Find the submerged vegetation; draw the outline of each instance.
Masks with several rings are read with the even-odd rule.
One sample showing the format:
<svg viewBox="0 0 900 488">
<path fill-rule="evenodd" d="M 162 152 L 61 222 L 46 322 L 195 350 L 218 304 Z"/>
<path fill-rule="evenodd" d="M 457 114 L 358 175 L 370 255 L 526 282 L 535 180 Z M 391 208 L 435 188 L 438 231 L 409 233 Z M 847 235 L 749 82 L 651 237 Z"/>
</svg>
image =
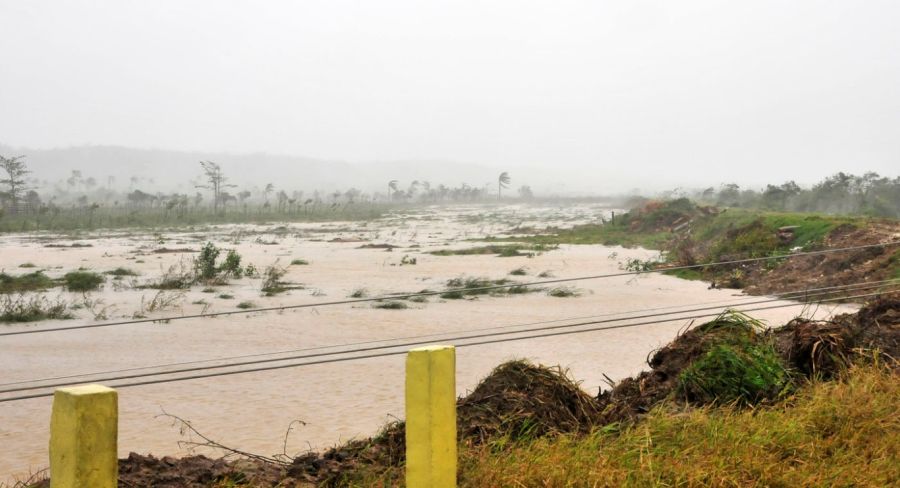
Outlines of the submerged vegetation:
<svg viewBox="0 0 900 488">
<path fill-rule="evenodd" d="M 32 322 L 59 319 L 70 319 L 74 316 L 68 311 L 68 305 L 62 300 L 51 300 L 43 295 L 18 295 L 2 294 L 0 298 L 0 322 L 10 323 L 23 322 Z"/>
<path fill-rule="evenodd" d="M 490 245 L 458 249 L 448 249 L 433 251 L 429 253 L 438 256 L 457 256 L 480 255 L 495 255 L 498 257 L 533 257 L 538 254 L 557 249 L 558 245 L 537 243 L 535 244 L 519 244 L 497 245 Z"/>
<path fill-rule="evenodd" d="M 9 293 L 16 293 L 45 290 L 56 286 L 56 283 L 41 271 L 34 272 L 16 276 L 5 273 L 0 273 L 0 293 L 8 294 Z"/>
<path fill-rule="evenodd" d="M 97 290 L 105 282 L 105 278 L 100 274 L 93 272 L 81 270 L 67 273 L 62 277 L 66 287 L 70 291 L 83 292 Z"/>
</svg>

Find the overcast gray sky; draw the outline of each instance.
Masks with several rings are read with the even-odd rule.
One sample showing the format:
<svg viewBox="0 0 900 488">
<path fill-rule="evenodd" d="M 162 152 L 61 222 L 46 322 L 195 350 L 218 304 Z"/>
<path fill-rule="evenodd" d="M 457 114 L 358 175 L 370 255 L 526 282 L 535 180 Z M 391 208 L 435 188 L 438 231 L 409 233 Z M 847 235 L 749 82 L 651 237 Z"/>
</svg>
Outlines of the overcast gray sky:
<svg viewBox="0 0 900 488">
<path fill-rule="evenodd" d="M 326 0 L 282 1 L 74 1 L 0 0 L 0 143 L 21 147 L 45 148 L 92 143 L 148 148 L 241 152 L 258 151 L 353 161 L 438 159 L 490 165 L 513 171 L 539 167 L 571 179 L 573 170 L 598 186 L 691 182 L 813 180 L 836 171 L 898 173 L 900 159 L 900 1 L 545 1 Z"/>
</svg>

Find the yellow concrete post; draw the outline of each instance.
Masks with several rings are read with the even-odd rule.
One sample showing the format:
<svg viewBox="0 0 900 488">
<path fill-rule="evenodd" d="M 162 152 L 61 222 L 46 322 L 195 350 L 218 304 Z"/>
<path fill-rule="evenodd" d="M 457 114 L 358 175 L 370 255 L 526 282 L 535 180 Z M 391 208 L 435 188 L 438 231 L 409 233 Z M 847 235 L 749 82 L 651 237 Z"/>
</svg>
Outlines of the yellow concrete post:
<svg viewBox="0 0 900 488">
<path fill-rule="evenodd" d="M 456 487 L 457 463 L 457 445 L 455 371 L 455 348 L 451 346 L 431 346 L 412 350 L 408 353 L 406 367 L 406 486 L 410 488 L 452 488 Z"/>
<path fill-rule="evenodd" d="M 55 390 L 51 419 L 50 452 L 50 466 L 51 488 L 117 488 L 117 436 L 118 412 L 117 391 L 100 385 L 89 385 Z"/>
</svg>

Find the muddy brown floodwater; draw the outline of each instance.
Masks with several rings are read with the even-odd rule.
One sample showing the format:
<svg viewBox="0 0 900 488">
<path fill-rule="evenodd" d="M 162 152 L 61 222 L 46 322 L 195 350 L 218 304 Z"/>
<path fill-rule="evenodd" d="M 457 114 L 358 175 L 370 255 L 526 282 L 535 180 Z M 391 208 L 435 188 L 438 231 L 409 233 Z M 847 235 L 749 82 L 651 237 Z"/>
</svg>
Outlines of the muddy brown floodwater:
<svg viewBox="0 0 900 488">
<path fill-rule="evenodd" d="M 103 272 L 125 266 L 141 275 L 107 283 L 102 290 L 85 296 L 51 290 L 49 294 L 80 305 L 76 319 L 52 323 L 65 326 L 95 322 L 95 315 L 121 320 L 140 312 L 151 317 L 232 310 L 243 300 L 264 307 L 344 299 L 360 287 L 373 295 L 443 289 L 448 279 L 464 276 L 534 280 L 545 270 L 560 278 L 619 272 L 624 259 L 652 257 L 655 251 L 598 246 L 566 246 L 531 257 L 500 258 L 491 255 L 433 256 L 427 250 L 478 246 L 471 239 L 508 232 L 515 226 L 571 225 L 596 220 L 609 210 L 592 206 L 556 207 L 433 208 L 370 222 L 207 227 L 157 234 L 127 230 L 70 237 L 39 234 L 3 236 L 0 240 L 0 267 L 11 273 L 28 272 L 18 266 L 31 262 L 54 277 L 81 267 Z M 463 331 L 584 317 L 616 318 L 616 314 L 668 307 L 670 311 L 759 300 L 732 290 L 709 290 L 706 284 L 659 275 L 577 281 L 580 297 L 559 298 L 540 293 L 468 300 L 443 300 L 434 296 L 405 310 L 380 310 L 364 304 L 334 306 L 50 333 L 0 337 L 0 390 L 21 381 L 193 361 L 216 363 L 216 359 L 417 336 L 438 344 Z M 160 455 L 187 455 L 179 428 L 160 415 L 163 411 L 191 421 L 194 427 L 223 444 L 266 455 L 282 453 L 288 424 L 298 419 L 307 423 L 287 437 L 287 452 L 292 455 L 373 434 L 384 423 L 403 416 L 403 355 L 120 389 L 120 456 L 132 451 Z M 497 364 L 512 358 L 528 358 L 540 363 L 566 366 L 592 395 L 605 383 L 604 374 L 615 380 L 641 372 L 649 352 L 671 340 L 689 321 L 679 320 L 666 323 L 462 348 L 458 349 L 458 394 L 466 393 Z M 134 286 L 157 278 L 170 266 L 193 259 L 194 253 L 156 253 L 160 249 L 197 249 L 207 240 L 235 249 L 258 268 L 303 258 L 310 264 L 289 266 L 286 278 L 305 287 L 273 297 L 261 297 L 259 279 L 245 278 L 206 292 L 199 286 L 185 292 L 170 309 L 150 312 L 147 305 L 157 293 Z M 0 475 L 0 482 L 46 467 L 51 398 L 0 403 Z M 804 310 L 799 306 L 752 313 L 772 324 L 781 324 Z M 367 243 L 399 245 L 392 251 L 359 248 Z M 4 331 L 48 326 L 43 324 L 0 325 Z M 822 306 L 811 312 L 823 316 L 844 308 Z M 511 270 L 525 266 L 528 276 L 507 276 Z M 405 255 L 418 259 L 415 265 L 400 265 Z M 45 247 L 78 242 L 91 247 Z M 91 376 L 77 378 L 79 383 L 90 382 Z M 250 359 L 283 357 L 286 353 Z"/>
</svg>

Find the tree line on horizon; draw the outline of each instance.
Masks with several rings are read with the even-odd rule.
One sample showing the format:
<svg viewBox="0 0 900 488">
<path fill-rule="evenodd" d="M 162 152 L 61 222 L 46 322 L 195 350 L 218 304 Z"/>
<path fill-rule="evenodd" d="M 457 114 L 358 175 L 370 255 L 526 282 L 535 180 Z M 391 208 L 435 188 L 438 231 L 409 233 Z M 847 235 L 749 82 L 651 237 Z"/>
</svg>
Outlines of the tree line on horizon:
<svg viewBox="0 0 900 488">
<path fill-rule="evenodd" d="M 498 176 L 495 194 L 488 185 L 476 186 L 465 183 L 452 187 L 442 184 L 434 185 L 426 180 L 414 180 L 402 188 L 399 180 L 389 180 L 386 193 L 375 192 L 369 193 L 356 188 L 326 192 L 316 190 L 308 193 L 296 190 L 279 189 L 272 183 L 259 187 L 241 189 L 229 179 L 221 165 L 211 161 L 200 161 L 200 176 L 191 182 L 196 192 L 187 193 L 152 191 L 146 189 L 153 181 L 133 177 L 125 191 L 113 188 L 115 181 L 111 176 L 102 184 L 94 177 L 84 175 L 82 171 L 75 170 L 67 177 L 53 184 L 29 178 L 30 171 L 27 167 L 24 156 L 6 157 L 0 155 L 0 208 L 6 214 L 26 214 L 38 212 L 57 212 L 62 208 L 98 209 L 102 207 L 163 208 L 177 216 L 191 208 L 209 206 L 216 215 L 230 208 L 247 208 L 251 205 L 275 212 L 284 213 L 322 206 L 336 207 L 343 205 L 389 203 L 421 203 L 428 204 L 494 201 L 510 197 L 502 192 L 510 187 L 511 178 L 508 172 L 503 172 Z M 530 187 L 524 184 L 517 191 L 518 200 L 528 200 L 535 197 Z"/>
</svg>

